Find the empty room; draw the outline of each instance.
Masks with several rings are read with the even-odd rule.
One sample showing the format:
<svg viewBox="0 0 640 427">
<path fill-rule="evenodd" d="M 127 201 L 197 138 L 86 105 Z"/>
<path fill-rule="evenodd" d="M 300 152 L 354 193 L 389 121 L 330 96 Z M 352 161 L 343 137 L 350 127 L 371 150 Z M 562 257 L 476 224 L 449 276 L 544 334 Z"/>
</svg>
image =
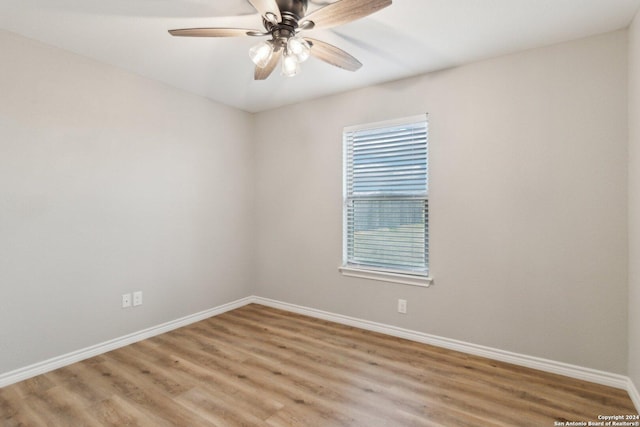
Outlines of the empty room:
<svg viewBox="0 0 640 427">
<path fill-rule="evenodd" d="M 1 0 L 0 11 L 0 426 L 596 426 L 640 426 L 640 0 L 392 0 Z"/>
</svg>

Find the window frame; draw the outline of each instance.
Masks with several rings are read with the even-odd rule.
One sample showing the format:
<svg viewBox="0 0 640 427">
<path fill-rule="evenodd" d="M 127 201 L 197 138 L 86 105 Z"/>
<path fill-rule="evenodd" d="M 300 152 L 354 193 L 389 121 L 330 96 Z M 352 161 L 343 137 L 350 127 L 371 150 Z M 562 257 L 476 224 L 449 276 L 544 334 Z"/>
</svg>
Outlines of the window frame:
<svg viewBox="0 0 640 427">
<path fill-rule="evenodd" d="M 348 150 L 347 135 L 354 132 L 384 128 L 389 128 L 421 122 L 425 122 L 427 127 L 427 151 L 426 155 L 427 171 L 427 187 L 426 196 L 417 198 L 426 202 L 427 210 L 425 243 L 428 249 L 430 242 L 428 237 L 429 233 L 429 200 L 430 196 L 429 185 L 429 116 L 426 112 L 418 115 L 345 127 L 343 131 L 343 192 L 342 197 L 343 221 L 342 240 L 343 244 L 342 263 L 338 270 L 345 276 L 361 278 L 379 281 L 398 283 L 407 285 L 427 287 L 432 284 L 430 261 L 428 254 L 426 265 L 427 270 L 424 274 L 416 272 L 382 268 L 358 264 L 348 264 L 348 210 L 347 205 L 349 200 L 356 200 L 348 195 Z"/>
</svg>

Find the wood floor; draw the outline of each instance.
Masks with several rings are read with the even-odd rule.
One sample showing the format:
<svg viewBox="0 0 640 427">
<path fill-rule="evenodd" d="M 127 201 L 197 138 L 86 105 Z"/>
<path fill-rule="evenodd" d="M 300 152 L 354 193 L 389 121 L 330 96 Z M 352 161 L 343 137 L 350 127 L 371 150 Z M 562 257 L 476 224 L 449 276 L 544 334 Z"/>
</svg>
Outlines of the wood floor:
<svg viewBox="0 0 640 427">
<path fill-rule="evenodd" d="M 169 333 L 0 389 L 0 426 L 304 426 L 554 426 L 555 421 L 598 421 L 598 415 L 637 414 L 628 395 L 623 391 L 438 348 L 252 304 Z"/>
</svg>

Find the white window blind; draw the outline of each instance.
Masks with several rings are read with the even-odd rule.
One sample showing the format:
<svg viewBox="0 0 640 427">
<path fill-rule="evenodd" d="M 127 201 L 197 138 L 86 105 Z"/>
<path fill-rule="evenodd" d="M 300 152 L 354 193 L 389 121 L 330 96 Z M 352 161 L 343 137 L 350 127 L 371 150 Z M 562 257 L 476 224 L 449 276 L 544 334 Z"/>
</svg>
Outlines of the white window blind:
<svg viewBox="0 0 640 427">
<path fill-rule="evenodd" d="M 344 179 L 344 261 L 345 266 L 427 276 L 429 271 L 428 220 L 428 125 L 426 114 L 405 119 L 345 128 L 344 133 L 345 164 Z"/>
</svg>

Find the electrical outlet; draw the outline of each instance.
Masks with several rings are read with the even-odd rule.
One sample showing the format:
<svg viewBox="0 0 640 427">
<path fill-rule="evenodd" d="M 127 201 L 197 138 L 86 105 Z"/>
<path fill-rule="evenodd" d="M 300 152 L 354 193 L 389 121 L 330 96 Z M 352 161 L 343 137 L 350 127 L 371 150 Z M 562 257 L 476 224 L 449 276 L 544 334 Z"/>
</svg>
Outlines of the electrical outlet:
<svg viewBox="0 0 640 427">
<path fill-rule="evenodd" d="M 131 294 L 129 293 L 125 294 L 122 294 L 122 308 L 126 308 L 131 307 Z"/>
<path fill-rule="evenodd" d="M 398 299 L 398 305 L 397 309 L 399 313 L 406 314 L 407 312 L 407 301 L 403 299 Z"/>
<path fill-rule="evenodd" d="M 133 306 L 137 306 L 142 305 L 143 299 L 143 292 L 141 291 L 137 291 L 133 293 Z"/>
</svg>

